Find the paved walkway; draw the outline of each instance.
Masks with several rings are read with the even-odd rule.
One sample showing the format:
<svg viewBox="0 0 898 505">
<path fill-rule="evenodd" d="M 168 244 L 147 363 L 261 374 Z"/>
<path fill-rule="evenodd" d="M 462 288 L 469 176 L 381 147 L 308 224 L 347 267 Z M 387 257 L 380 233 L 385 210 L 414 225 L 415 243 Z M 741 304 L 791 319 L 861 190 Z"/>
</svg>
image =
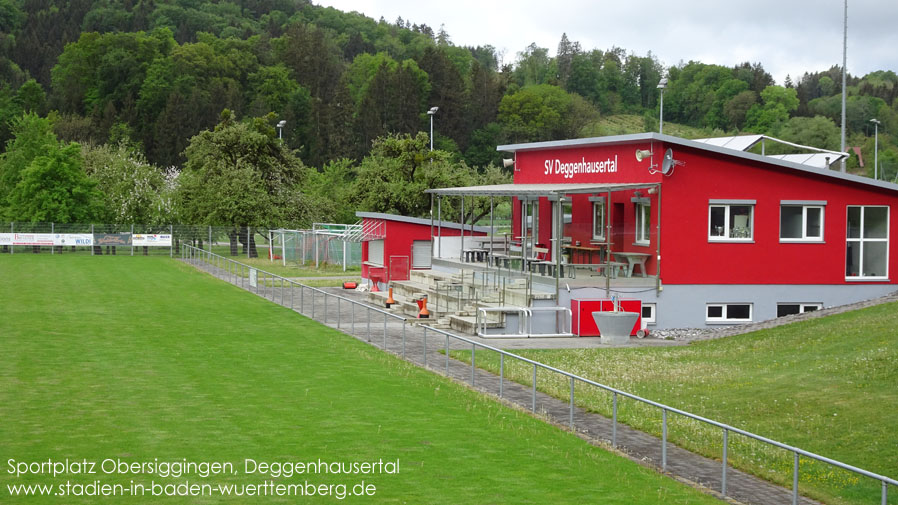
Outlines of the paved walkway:
<svg viewBox="0 0 898 505">
<path fill-rule="evenodd" d="M 321 288 L 317 289 L 283 286 L 280 281 L 260 280 L 257 288 L 250 287 L 248 280 L 207 264 L 197 264 L 198 268 L 327 325 L 442 375 L 446 375 L 475 389 L 499 397 L 505 402 L 522 409 L 532 411 L 556 425 L 570 429 L 588 441 L 617 452 L 641 464 L 661 470 L 663 457 L 661 439 L 618 423 L 616 427 L 611 419 L 592 413 L 518 383 L 513 382 L 464 362 L 447 358 L 446 349 L 471 349 L 471 344 L 449 338 L 412 320 L 407 322 L 368 308 L 364 303 L 366 293 L 336 288 Z M 717 497 L 722 497 L 723 466 L 721 461 L 700 456 L 667 443 L 665 474 L 695 486 Z M 730 502 L 761 505 L 792 504 L 792 491 L 728 467 L 726 471 L 726 499 Z M 799 497 L 800 504 L 818 503 L 804 497 Z M 543 339 L 560 345 L 563 339 Z M 504 341 L 489 340 L 486 344 L 493 345 Z M 334 294 L 359 303 L 340 300 Z M 612 440 L 616 442 L 616 449 L 612 447 Z"/>
</svg>

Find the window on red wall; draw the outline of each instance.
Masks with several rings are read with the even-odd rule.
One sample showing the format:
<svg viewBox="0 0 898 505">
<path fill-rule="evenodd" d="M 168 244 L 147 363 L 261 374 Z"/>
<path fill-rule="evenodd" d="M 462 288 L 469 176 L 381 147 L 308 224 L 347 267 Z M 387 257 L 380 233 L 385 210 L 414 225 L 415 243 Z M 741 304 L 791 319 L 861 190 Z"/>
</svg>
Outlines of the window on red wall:
<svg viewBox="0 0 898 505">
<path fill-rule="evenodd" d="M 636 224 L 635 243 L 638 245 L 650 245 L 651 204 L 647 201 L 640 201 L 635 204 L 635 210 L 636 214 L 635 219 Z"/>
<path fill-rule="evenodd" d="M 855 279 L 885 279 L 888 275 L 888 245 L 889 207 L 885 206 L 847 206 L 846 271 L 846 278 Z"/>
<path fill-rule="evenodd" d="M 742 241 L 749 242 L 753 240 L 753 234 L 754 222 L 753 217 L 754 201 L 737 201 L 729 202 L 712 200 L 709 205 L 709 229 L 708 233 L 709 241 Z"/>
<path fill-rule="evenodd" d="M 784 242 L 823 242 L 824 207 L 825 202 L 810 202 L 806 204 L 799 202 L 782 202 L 780 213 L 780 240 Z"/>
<path fill-rule="evenodd" d="M 592 234 L 592 238 L 597 241 L 604 241 L 606 225 L 605 220 L 605 205 L 604 200 L 593 202 L 593 215 Z"/>
</svg>

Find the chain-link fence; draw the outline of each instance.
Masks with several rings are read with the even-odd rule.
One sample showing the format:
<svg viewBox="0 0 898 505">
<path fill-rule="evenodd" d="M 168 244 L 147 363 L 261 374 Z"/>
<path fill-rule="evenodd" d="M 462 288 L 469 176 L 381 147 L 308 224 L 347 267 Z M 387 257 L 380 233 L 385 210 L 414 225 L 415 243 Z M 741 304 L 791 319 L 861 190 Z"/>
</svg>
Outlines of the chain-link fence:
<svg viewBox="0 0 898 505">
<path fill-rule="evenodd" d="M 228 256 L 240 256 L 245 258 L 266 257 L 269 253 L 269 229 L 241 226 L 220 227 L 192 225 L 161 225 L 93 223 L 85 224 L 57 223 L 33 223 L 11 222 L 0 224 L 0 253 L 14 254 L 19 253 L 75 254 L 90 255 L 156 255 L 173 256 L 179 253 L 182 244 L 187 244 Z"/>
</svg>

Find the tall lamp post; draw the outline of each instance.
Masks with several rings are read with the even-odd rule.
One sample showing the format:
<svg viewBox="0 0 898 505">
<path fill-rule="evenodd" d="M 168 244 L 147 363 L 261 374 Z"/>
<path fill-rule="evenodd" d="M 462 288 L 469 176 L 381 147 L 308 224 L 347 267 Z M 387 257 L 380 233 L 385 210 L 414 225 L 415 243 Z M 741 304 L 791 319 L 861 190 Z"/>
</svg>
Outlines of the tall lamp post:
<svg viewBox="0 0 898 505">
<path fill-rule="evenodd" d="M 874 150 L 874 179 L 878 179 L 878 127 L 881 123 L 879 120 L 874 118 L 869 121 L 874 124 L 875 131 Z"/>
<path fill-rule="evenodd" d="M 663 133 L 663 97 L 664 91 L 667 87 L 668 79 L 666 78 L 662 78 L 657 86 L 658 89 L 660 89 L 660 110 L 659 129 L 659 133 Z"/>
<path fill-rule="evenodd" d="M 278 129 L 279 140 L 282 140 L 282 131 L 286 124 L 286 120 L 282 120 L 278 122 L 276 126 Z"/>
<path fill-rule="evenodd" d="M 433 120 L 434 116 L 438 110 L 438 107 L 434 106 L 435 107 L 431 107 L 427 113 L 430 117 L 430 151 L 433 151 Z"/>
</svg>

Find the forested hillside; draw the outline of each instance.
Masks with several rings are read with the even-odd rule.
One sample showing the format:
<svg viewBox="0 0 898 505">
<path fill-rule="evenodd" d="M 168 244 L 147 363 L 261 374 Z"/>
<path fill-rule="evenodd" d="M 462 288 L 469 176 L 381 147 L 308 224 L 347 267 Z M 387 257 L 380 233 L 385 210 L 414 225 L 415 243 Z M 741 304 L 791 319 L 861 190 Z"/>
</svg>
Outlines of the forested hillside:
<svg viewBox="0 0 898 505">
<path fill-rule="evenodd" d="M 462 183 L 508 177 L 489 165 L 498 162 L 497 144 L 657 130 L 659 79 L 666 74 L 670 81 L 664 97 L 665 123 L 679 123 L 696 137 L 755 132 L 828 149 L 839 149 L 841 76 L 838 66 L 776 84 L 760 63 L 742 63 L 731 68 L 694 62 L 672 65 L 616 47 L 586 49 L 562 33 L 556 54 L 534 45 L 521 49 L 512 62 L 502 65 L 493 46 L 463 47 L 452 44 L 451 34 L 406 20 L 380 21 L 299 0 L 217 1 L 189 0 L 84 1 L 0 0 L 0 146 L 0 218 L 34 220 L 39 217 L 15 210 L 10 199 L 33 161 L 51 145 L 78 158 L 68 165 L 85 173 L 105 199 L 108 218 L 115 189 L 98 173 L 117 163 L 126 175 L 133 163 L 149 167 L 152 185 L 156 211 L 117 219 L 183 219 L 212 224 L 267 220 L 285 224 L 321 217 L 350 220 L 355 209 L 416 213 L 421 211 L 408 195 L 397 195 L 387 203 L 372 196 L 377 163 L 403 163 L 404 188 L 419 188 L 434 157 Z M 873 117 L 881 120 L 879 160 L 886 179 L 898 175 L 898 152 L 893 135 L 898 127 L 898 76 L 889 69 L 848 78 L 848 145 L 861 147 L 866 168 L 852 155 L 850 170 L 873 175 Z M 259 196 L 240 217 L 208 209 L 184 188 L 198 177 L 214 182 L 222 170 L 196 157 L 227 144 L 232 149 L 275 148 L 263 162 L 277 168 L 242 167 L 240 193 Z M 257 214 L 260 207 L 300 202 L 303 212 Z M 428 138 L 416 135 L 429 130 L 429 108 L 440 107 L 434 119 L 435 154 L 428 152 Z M 225 136 L 239 127 L 258 134 L 257 144 Z M 65 149 L 77 141 L 81 155 Z M 265 178 L 278 173 L 280 187 Z M 282 132 L 274 128 L 279 120 L 287 121 Z M 286 150 L 273 141 L 282 135 Z"/>
</svg>

